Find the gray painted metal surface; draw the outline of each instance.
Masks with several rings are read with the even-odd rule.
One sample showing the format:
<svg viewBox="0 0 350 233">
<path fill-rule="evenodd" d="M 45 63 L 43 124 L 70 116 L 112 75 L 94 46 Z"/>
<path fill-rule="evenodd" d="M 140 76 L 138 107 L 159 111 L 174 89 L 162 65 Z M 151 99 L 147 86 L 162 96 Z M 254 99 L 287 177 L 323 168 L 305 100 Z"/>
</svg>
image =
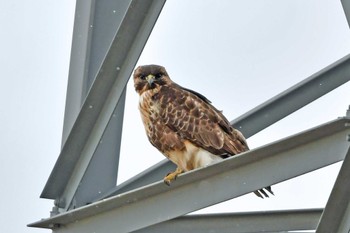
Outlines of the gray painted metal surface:
<svg viewBox="0 0 350 233">
<path fill-rule="evenodd" d="M 230 123 L 238 129 L 248 138 L 253 135 L 274 123 L 327 93 L 350 80 L 350 55 L 348 55 L 313 75 L 281 93 L 275 97 L 265 102 Z M 164 160 L 139 174 L 97 198 L 100 199 L 112 196 L 162 179 L 169 171 L 175 170 L 175 165 L 168 160 Z"/>
<path fill-rule="evenodd" d="M 338 176 L 327 203 L 318 226 L 316 233 L 346 233 L 350 232 L 350 147 L 349 149 L 343 163 Z"/>
<path fill-rule="evenodd" d="M 41 197 L 46 198 L 57 199 L 56 204 L 64 210 L 69 209 L 71 205 L 77 190 L 80 185 L 84 184 L 84 175 L 88 173 L 90 163 L 96 151 L 98 150 L 108 125 L 113 119 L 113 115 L 116 109 L 119 110 L 123 109 L 123 99 L 125 96 L 125 86 L 162 8 L 164 4 L 163 0 L 145 1 L 124 1 L 122 5 L 118 5 L 116 12 L 122 16 L 122 21 L 115 30 L 109 46 L 108 41 L 104 41 L 105 47 L 105 53 L 101 52 L 99 56 L 103 59 L 100 65 L 96 62 L 94 71 L 89 68 L 90 75 L 96 72 L 96 77 L 89 91 L 78 116 L 64 145 L 55 166 L 43 191 Z M 122 121 L 122 117 L 118 116 L 117 124 L 119 128 L 119 137 L 116 144 L 120 141 L 120 136 Z M 73 202 L 73 204 L 83 204 L 86 200 Z M 99 4 L 96 0 L 94 7 L 98 8 Z M 126 6 L 125 12 L 122 11 L 121 6 Z M 97 37 L 101 37 L 104 35 L 96 36 L 95 40 L 100 41 Z M 102 25 L 103 22 L 98 23 L 95 19 L 94 23 Z M 112 15 L 114 9 L 110 9 Z M 106 5 L 106 0 L 102 2 Z M 95 30 L 99 30 L 97 25 Z M 99 191 L 99 188 L 93 191 Z M 111 3 L 116 1 L 108 1 Z M 92 171 L 96 170 L 96 166 Z"/>
<path fill-rule="evenodd" d="M 74 37 L 77 41 L 84 40 L 80 31 L 88 29 L 88 41 L 86 49 L 88 52 L 86 55 L 84 70 L 77 70 L 83 73 L 84 77 L 84 82 L 80 84 L 83 88 L 85 98 L 96 77 L 118 29 L 129 6 L 130 2 L 128 1 L 102 0 L 104 1 L 93 1 L 90 8 L 86 9 L 84 1 L 78 1 L 77 12 L 75 21 L 79 24 L 75 26 Z M 101 139 L 88 166 L 70 205 L 65 208 L 73 208 L 84 205 L 106 191 L 114 187 L 117 179 L 119 159 L 120 146 L 125 100 L 125 90 L 118 102 L 114 112 L 108 123 Z M 87 18 L 88 24 L 81 28 L 81 17 Z M 80 58 L 78 53 L 71 59 L 72 63 L 79 62 Z M 61 202 L 65 203 L 69 202 L 67 197 L 61 197 Z M 75 77 L 70 74 L 69 82 L 74 81 Z M 79 88 L 78 84 L 71 89 L 73 93 L 75 88 Z M 114 79 L 113 72 L 110 71 L 111 79 Z M 73 98 L 67 98 L 68 105 Z M 77 51 L 72 50 L 72 56 Z M 69 108 L 66 111 L 66 116 L 70 115 L 67 112 Z M 115 69 L 115 67 L 110 67 L 110 69 Z M 79 61 L 73 61 L 74 58 Z"/>
<path fill-rule="evenodd" d="M 316 229 L 317 224 L 322 213 L 323 209 L 308 209 L 306 210 L 294 210 L 272 211 L 251 212 L 218 214 L 190 215 L 184 216 L 157 224 L 140 230 L 135 231 L 132 233 L 165 233 L 163 232 L 180 233 L 188 232 L 193 233 L 241 233 L 264 232 L 284 232 L 289 231 L 312 230 Z"/>
<path fill-rule="evenodd" d="M 124 91 L 111 118 L 108 123 L 106 128 L 100 140 L 85 172 L 80 182 L 70 205 L 66 207 L 70 209 L 85 205 L 92 202 L 97 197 L 111 188 L 115 187 L 117 179 L 121 137 L 124 110 L 125 96 L 125 91 Z"/>
<path fill-rule="evenodd" d="M 238 129 L 247 137 L 251 136 L 262 130 L 283 118 L 308 104 L 350 80 L 350 55 L 347 55 L 306 79 L 302 81 L 246 113 L 231 122 L 234 127 Z"/>
<path fill-rule="evenodd" d="M 69 134 L 78 115 L 82 105 L 86 97 L 87 91 L 86 79 L 89 61 L 91 34 L 92 31 L 90 27 L 92 23 L 92 17 L 90 13 L 94 7 L 94 0 L 89 0 L 83 1 L 77 0 L 76 5 L 72 44 L 69 72 L 66 100 L 64 121 L 62 139 L 62 147 L 64 144 Z"/>
<path fill-rule="evenodd" d="M 124 1 L 121 3 L 111 0 L 86 2 L 84 1 L 77 1 L 71 58 L 71 62 L 67 94 L 65 117 L 67 120 L 64 125 L 63 141 L 64 140 L 76 118 L 92 84 L 114 37 L 114 35 L 123 19 L 124 13 L 128 7 L 129 1 Z M 83 205 L 89 202 L 101 193 L 114 187 L 117 179 L 121 136 L 121 130 L 123 119 L 125 96 L 124 92 L 122 97 L 118 103 L 115 112 L 110 120 L 91 160 L 88 166 L 70 205 L 67 197 L 61 197 L 55 203 L 60 207 L 72 208 Z M 78 76 L 79 82 L 75 81 Z M 81 41 L 83 46 L 80 45 Z"/>
<path fill-rule="evenodd" d="M 141 229 L 145 227 L 178 217 L 190 212 L 224 201 L 234 198 L 261 188 L 281 182 L 342 160 L 349 147 L 349 142 L 345 139 L 350 132 L 350 118 L 341 118 L 336 120 L 256 149 L 246 152 L 210 166 L 183 174 L 169 187 L 159 182 L 82 207 L 55 216 L 29 225 L 35 227 L 53 228 L 54 232 L 73 232 L 77 233 L 89 231 L 102 232 L 128 232 Z M 191 198 L 201 195 L 200 199 Z M 204 193 L 211 193 L 211 195 L 202 195 Z M 263 173 L 265 178 L 260 178 Z"/>
<path fill-rule="evenodd" d="M 350 27 L 350 1 L 348 0 L 341 0 L 341 1 L 343 8 L 343 9 L 345 13 L 346 19 L 347 17 L 348 24 Z"/>
<path fill-rule="evenodd" d="M 321 210 L 292 211 L 191 216 L 178 217 L 185 214 L 253 191 L 260 188 L 283 181 L 341 160 L 350 146 L 346 139 L 349 134 L 350 118 L 343 118 L 231 158 L 217 164 L 181 175 L 177 181 L 169 188 L 161 182 L 145 185 L 159 180 L 174 167 L 171 163 L 163 161 L 116 188 L 110 188 L 116 178 L 125 95 L 125 85 L 165 1 L 150 1 L 78 0 L 75 23 L 70 73 L 68 89 L 62 152 L 44 189 L 42 197 L 54 199 L 63 213 L 29 225 L 33 227 L 51 228 L 55 232 L 140 232 L 166 232 L 179 230 L 193 232 L 231 232 L 233 226 L 236 232 L 256 232 L 257 226 L 269 232 L 286 232 L 290 230 L 304 230 L 315 229 Z M 346 82 L 350 79 L 350 54 L 317 73 L 231 122 L 237 128 L 249 137 Z M 349 232 L 350 225 L 349 186 L 349 155 L 347 155 L 319 224 L 318 232 Z M 349 23 L 350 1 L 341 0 Z M 211 192 L 216 198 L 202 196 L 200 200 L 192 198 L 204 192 Z M 95 177 L 105 165 L 110 165 L 105 174 Z M 114 195 L 115 196 L 83 206 L 88 202 Z M 214 221 L 217 228 L 210 228 L 207 224 Z M 111 157 L 102 159 L 98 155 L 111 155 Z M 110 177 L 109 181 L 104 181 L 100 183 L 106 177 Z M 259 178 L 264 172 L 264 179 Z M 104 14 L 108 10 L 111 15 Z M 286 221 L 292 219 L 293 223 Z"/>
</svg>

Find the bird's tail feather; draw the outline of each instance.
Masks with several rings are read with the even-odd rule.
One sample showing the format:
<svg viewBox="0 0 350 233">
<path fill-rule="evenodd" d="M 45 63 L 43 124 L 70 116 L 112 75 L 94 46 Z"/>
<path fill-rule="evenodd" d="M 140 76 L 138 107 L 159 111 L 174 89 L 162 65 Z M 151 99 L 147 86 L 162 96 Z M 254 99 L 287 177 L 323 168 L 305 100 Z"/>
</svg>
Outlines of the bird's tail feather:
<svg viewBox="0 0 350 233">
<path fill-rule="evenodd" d="M 269 198 L 269 196 L 265 191 L 265 190 L 269 192 L 270 194 L 274 195 L 273 190 L 272 192 L 271 186 L 269 186 L 255 191 L 254 192 L 258 197 L 262 198 L 267 197 L 265 198 Z"/>
</svg>

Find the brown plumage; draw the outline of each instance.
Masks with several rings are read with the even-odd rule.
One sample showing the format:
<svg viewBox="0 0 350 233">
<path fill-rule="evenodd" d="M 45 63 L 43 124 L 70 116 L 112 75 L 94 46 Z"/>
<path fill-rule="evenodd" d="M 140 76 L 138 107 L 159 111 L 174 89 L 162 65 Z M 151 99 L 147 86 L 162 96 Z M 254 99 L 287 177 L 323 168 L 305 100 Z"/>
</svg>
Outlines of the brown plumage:
<svg viewBox="0 0 350 233">
<path fill-rule="evenodd" d="M 140 100 L 139 107 L 147 136 L 152 145 L 178 166 L 175 172 L 169 174 L 164 178 L 164 182 L 169 185 L 180 173 L 208 165 L 221 160 L 224 158 L 249 150 L 248 146 L 244 137 L 240 132 L 232 127 L 221 111 L 217 110 L 206 97 L 192 90 L 182 87 L 171 80 L 164 67 L 156 65 L 147 65 L 138 67 L 135 71 L 133 76 L 135 89 L 140 96 Z M 254 192 L 259 197 L 268 197 L 267 193 L 262 189 Z M 269 186 L 266 190 L 273 194 Z"/>
</svg>

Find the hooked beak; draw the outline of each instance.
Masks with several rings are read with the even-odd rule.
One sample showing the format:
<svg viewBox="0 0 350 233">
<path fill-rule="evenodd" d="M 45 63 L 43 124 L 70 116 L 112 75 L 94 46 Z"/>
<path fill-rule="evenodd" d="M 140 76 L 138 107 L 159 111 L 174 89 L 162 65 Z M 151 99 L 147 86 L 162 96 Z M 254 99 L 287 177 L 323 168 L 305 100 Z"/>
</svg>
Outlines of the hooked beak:
<svg viewBox="0 0 350 233">
<path fill-rule="evenodd" d="M 149 86 L 153 86 L 152 85 L 155 79 L 155 76 L 151 74 L 150 74 L 146 77 L 147 83 L 148 81 Z"/>
</svg>

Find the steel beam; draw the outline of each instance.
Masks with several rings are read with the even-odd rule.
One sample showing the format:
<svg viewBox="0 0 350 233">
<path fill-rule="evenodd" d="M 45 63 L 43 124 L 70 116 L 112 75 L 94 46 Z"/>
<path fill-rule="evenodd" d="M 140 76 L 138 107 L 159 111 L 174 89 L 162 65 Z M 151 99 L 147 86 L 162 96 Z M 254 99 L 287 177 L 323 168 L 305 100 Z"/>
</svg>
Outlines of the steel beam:
<svg viewBox="0 0 350 233">
<path fill-rule="evenodd" d="M 90 1 L 78 0 L 76 5 L 75 22 L 73 36 L 73 42 L 71 54 L 71 60 L 66 102 L 65 119 L 62 140 L 64 142 L 76 118 L 96 76 L 113 39 L 115 33 L 123 19 L 124 13 L 129 5 L 129 1 L 102 0 L 104 1 Z M 122 97 L 118 103 L 114 115 L 110 120 L 89 164 L 74 196 L 73 202 L 69 208 L 73 208 L 84 205 L 102 193 L 114 187 L 117 179 L 119 159 L 121 135 L 124 111 L 125 95 L 125 90 Z M 55 202 L 58 206 L 64 206 L 61 199 L 68 199 L 63 197 Z M 52 213 L 57 215 L 57 208 L 55 207 Z"/>
<path fill-rule="evenodd" d="M 94 201 L 96 201 L 100 200 L 120 194 L 146 185 L 156 182 L 163 179 L 163 177 L 171 171 L 175 171 L 176 167 L 173 163 L 167 160 L 162 160 L 162 161 L 154 165 L 142 172 L 138 174 L 130 179 L 102 194 L 97 197 Z"/>
<path fill-rule="evenodd" d="M 78 208 L 29 225 L 35 227 L 51 228 L 56 232 L 73 232 L 77 233 L 89 231 L 94 232 L 111 232 L 111 229 L 118 232 L 128 232 L 137 230 L 168 220 L 178 217 L 183 215 L 251 192 L 258 189 L 284 181 L 339 161 L 343 160 L 350 143 L 345 139 L 350 132 L 350 118 L 340 118 L 339 119 L 261 147 L 230 158 L 216 164 L 180 175 L 176 181 L 169 188 L 161 181 L 153 184 Z M 191 198 L 198 196 L 202 197 L 197 199 Z"/>
<path fill-rule="evenodd" d="M 132 232 L 135 233 L 162 233 L 166 232 L 179 233 L 187 232 L 196 233 L 211 233 L 215 232 L 226 233 L 241 233 L 264 232 L 281 232 L 307 230 L 315 230 L 323 209 L 309 209 L 305 210 L 294 210 L 272 211 L 250 212 L 237 213 L 217 214 L 193 215 L 184 216 L 164 222 L 139 230 Z"/>
<path fill-rule="evenodd" d="M 319 224 L 318 225 L 316 233 L 330 233 L 328 232 L 337 233 L 346 233 L 350 232 L 350 176 L 350 148 L 349 148 L 333 188 L 323 213 Z M 350 133 L 348 136 L 350 137 Z"/>
<path fill-rule="evenodd" d="M 124 92 L 121 97 L 111 118 L 108 123 L 104 132 L 85 171 L 84 173 L 84 167 L 82 167 L 82 171 L 84 174 L 75 193 L 72 201 L 70 205 L 66 205 L 68 209 L 70 209 L 85 205 L 92 202 L 97 197 L 101 195 L 101 193 L 108 191 L 116 185 L 117 179 L 121 138 L 123 122 L 126 91 L 124 88 Z M 68 196 L 65 197 L 66 201 Z"/>
<path fill-rule="evenodd" d="M 345 13 L 346 19 L 347 17 L 348 24 L 350 27 L 350 2 L 347 0 L 341 0 L 341 1 L 343 8 L 343 9 Z"/>
<path fill-rule="evenodd" d="M 248 138 L 253 135 L 302 107 L 350 80 L 350 55 L 348 55 L 292 87 L 281 93 L 275 97 L 258 106 L 240 117 L 231 121 L 232 125 L 237 128 Z M 162 179 L 169 171 L 174 170 L 175 166 L 174 164 L 167 160 L 163 160 L 150 168 L 133 177 L 122 184 L 115 187 L 106 193 L 96 199 L 101 199 L 134 189 Z"/>
<path fill-rule="evenodd" d="M 90 26 L 93 20 L 93 15 L 92 13 L 95 5 L 93 0 L 88 0 L 84 1 L 76 0 L 76 6 L 74 24 L 71 53 L 69 71 L 68 84 L 67 89 L 65 111 L 63 128 L 62 139 L 62 146 L 64 145 L 82 106 L 87 94 L 87 84 L 86 86 L 87 73 L 89 62 L 90 48 L 92 32 Z"/>
<path fill-rule="evenodd" d="M 98 69 L 95 79 L 90 89 L 79 114 L 63 147 L 60 155 L 45 187 L 42 193 L 41 197 L 45 198 L 56 199 L 56 202 L 60 208 L 67 210 L 70 206 L 92 159 L 101 142 L 102 137 L 106 131 L 106 128 L 112 118 L 118 103 L 125 93 L 125 87 L 140 54 L 163 7 L 165 0 L 140 1 L 136 0 L 130 0 L 124 12 L 119 8 L 115 11 L 122 16 L 122 21 L 118 27 L 101 65 Z"/>
<path fill-rule="evenodd" d="M 300 82 L 262 104 L 258 106 L 234 120 L 230 122 L 234 127 L 238 129 L 247 137 L 249 137 L 264 129 L 283 118 L 308 104 L 350 80 L 350 55 L 348 55 L 323 69 L 306 79 Z"/>
</svg>

